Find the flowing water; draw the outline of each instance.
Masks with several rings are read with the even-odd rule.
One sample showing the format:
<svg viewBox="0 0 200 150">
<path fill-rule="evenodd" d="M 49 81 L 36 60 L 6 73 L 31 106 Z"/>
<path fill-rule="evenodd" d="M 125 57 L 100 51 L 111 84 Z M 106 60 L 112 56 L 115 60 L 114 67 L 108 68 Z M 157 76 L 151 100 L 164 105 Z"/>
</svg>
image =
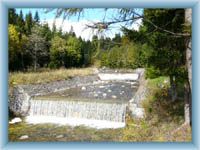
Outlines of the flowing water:
<svg viewBox="0 0 200 150">
<path fill-rule="evenodd" d="M 120 128 L 125 126 L 125 122 L 126 110 L 129 100 L 133 97 L 136 91 L 138 86 L 136 78 L 138 78 L 137 74 L 123 74 L 125 75 L 117 74 L 100 74 L 100 80 L 90 84 L 84 86 L 72 87 L 65 90 L 47 94 L 43 96 L 32 97 L 30 101 L 29 100 L 30 105 L 29 114 L 26 118 L 27 122 L 35 124 L 40 123 L 47 123 L 66 124 L 74 126 L 81 125 L 98 128 Z"/>
<path fill-rule="evenodd" d="M 92 127 L 101 128 L 113 128 L 124 127 L 125 125 L 126 104 L 124 103 L 99 102 L 91 101 L 92 102 L 86 101 L 81 101 L 75 100 L 77 101 L 69 100 L 43 100 L 36 99 L 38 100 L 31 100 L 31 105 L 28 118 L 27 119 L 28 122 L 33 123 L 45 122 L 54 123 L 66 124 L 77 125 L 87 125 Z M 34 119 L 35 121 L 32 120 Z"/>
</svg>

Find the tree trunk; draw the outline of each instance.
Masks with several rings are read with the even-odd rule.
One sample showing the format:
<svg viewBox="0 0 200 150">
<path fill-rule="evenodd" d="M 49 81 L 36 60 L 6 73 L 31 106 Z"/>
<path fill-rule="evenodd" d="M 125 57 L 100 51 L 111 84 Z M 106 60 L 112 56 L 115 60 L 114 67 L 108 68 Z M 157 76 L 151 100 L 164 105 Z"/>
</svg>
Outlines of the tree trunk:
<svg viewBox="0 0 200 150">
<path fill-rule="evenodd" d="M 24 63 L 24 56 L 22 52 L 21 55 L 21 60 L 22 70 L 25 70 Z"/>
<path fill-rule="evenodd" d="M 190 124 L 191 126 L 192 120 L 191 121 L 192 111 L 191 98 L 191 94 L 189 80 L 186 84 L 185 82 L 185 88 L 184 86 L 185 92 L 184 97 L 185 101 L 184 112 L 185 119 L 185 123 Z"/>
<path fill-rule="evenodd" d="M 176 84 L 174 76 L 170 76 L 170 84 L 171 88 L 170 86 L 170 92 L 172 100 L 173 101 L 175 101 L 177 98 L 177 93 Z"/>
<path fill-rule="evenodd" d="M 191 118 L 192 106 L 192 101 L 191 103 L 192 97 L 192 54 L 191 39 L 192 41 L 191 36 L 190 38 L 186 40 L 186 62 L 188 73 L 188 82 L 190 83 L 186 83 L 189 85 L 186 85 L 185 90 L 187 91 L 185 91 L 187 96 L 185 97 L 188 99 L 185 99 L 185 123 L 189 123 L 191 124 L 192 122 Z M 192 10 L 190 7 L 189 9 L 185 9 L 185 21 L 186 25 L 191 26 L 192 22 Z"/>
</svg>

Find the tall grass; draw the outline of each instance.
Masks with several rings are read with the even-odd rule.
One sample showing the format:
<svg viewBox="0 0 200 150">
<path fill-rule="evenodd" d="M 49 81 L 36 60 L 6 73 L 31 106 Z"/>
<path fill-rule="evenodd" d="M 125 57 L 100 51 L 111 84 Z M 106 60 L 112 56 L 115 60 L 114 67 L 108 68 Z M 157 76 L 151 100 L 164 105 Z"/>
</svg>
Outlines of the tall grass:
<svg viewBox="0 0 200 150">
<path fill-rule="evenodd" d="M 9 73 L 9 86 L 11 87 L 15 85 L 22 84 L 32 84 L 45 83 L 54 81 L 65 80 L 71 77 L 76 76 L 82 76 L 89 75 L 93 73 L 93 69 L 91 68 L 74 68 L 70 69 L 64 69 L 48 70 L 44 70 L 37 72 L 13 72 Z"/>
<path fill-rule="evenodd" d="M 145 110 L 146 118 L 138 120 L 134 119 L 128 115 L 126 119 L 127 127 L 123 129 L 123 141 L 155 141 L 159 142 L 168 141 L 175 141 L 182 142 L 191 141 L 192 137 L 190 124 L 184 124 L 184 102 L 183 97 L 178 99 L 177 101 L 172 101 L 170 96 L 168 92 L 169 86 L 169 80 L 166 76 L 153 79 L 149 79 L 148 82 L 149 93 L 147 97 L 143 102 L 143 106 Z M 178 91 L 182 91 L 180 86 Z"/>
</svg>

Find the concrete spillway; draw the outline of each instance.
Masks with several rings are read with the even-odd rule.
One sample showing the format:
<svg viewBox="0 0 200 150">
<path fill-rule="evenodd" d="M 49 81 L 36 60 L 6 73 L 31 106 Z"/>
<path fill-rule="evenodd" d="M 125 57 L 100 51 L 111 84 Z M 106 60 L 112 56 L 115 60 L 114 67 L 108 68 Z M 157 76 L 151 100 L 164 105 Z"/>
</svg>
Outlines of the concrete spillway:
<svg viewBox="0 0 200 150">
<path fill-rule="evenodd" d="M 60 124 L 77 125 L 84 125 L 97 128 L 115 128 L 124 127 L 125 125 L 126 104 L 125 103 L 101 102 L 87 101 L 71 100 L 47 100 L 41 99 L 43 100 L 36 99 L 38 100 L 31 100 L 30 110 L 29 115 L 26 120 L 30 123 L 56 123 Z"/>
<path fill-rule="evenodd" d="M 138 80 L 139 76 L 139 74 L 133 73 L 122 73 L 124 74 L 116 73 L 111 73 L 113 74 L 109 73 L 102 73 L 98 74 L 98 75 L 101 80 L 110 80 L 121 81 L 134 80 Z"/>
<path fill-rule="evenodd" d="M 125 118 L 128 104 L 130 100 L 135 94 L 138 88 L 139 73 L 122 73 L 124 74 L 116 73 L 100 73 L 96 75 L 98 76 L 84 77 L 82 81 L 81 78 L 73 79 L 67 81 L 56 83 L 50 83 L 42 85 L 21 86 L 15 90 L 16 96 L 16 100 L 11 103 L 10 107 L 15 113 L 21 114 L 25 116 L 27 122 L 35 124 L 40 123 L 48 123 L 65 124 L 74 126 L 81 125 L 98 128 L 120 128 L 125 126 Z"/>
</svg>

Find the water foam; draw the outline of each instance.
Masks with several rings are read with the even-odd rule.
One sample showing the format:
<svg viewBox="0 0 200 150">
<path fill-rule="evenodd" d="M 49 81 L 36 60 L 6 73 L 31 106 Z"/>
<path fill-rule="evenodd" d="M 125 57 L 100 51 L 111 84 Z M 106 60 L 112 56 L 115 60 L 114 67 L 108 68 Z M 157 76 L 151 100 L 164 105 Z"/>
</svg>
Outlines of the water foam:
<svg viewBox="0 0 200 150">
<path fill-rule="evenodd" d="M 101 120 L 84 119 L 80 118 L 68 118 L 53 116 L 27 116 L 25 119 L 26 122 L 30 124 L 36 124 L 51 123 L 59 125 L 79 126 L 84 126 L 98 129 L 113 128 L 111 129 L 121 128 L 125 127 L 125 122 L 117 122 Z"/>
</svg>

